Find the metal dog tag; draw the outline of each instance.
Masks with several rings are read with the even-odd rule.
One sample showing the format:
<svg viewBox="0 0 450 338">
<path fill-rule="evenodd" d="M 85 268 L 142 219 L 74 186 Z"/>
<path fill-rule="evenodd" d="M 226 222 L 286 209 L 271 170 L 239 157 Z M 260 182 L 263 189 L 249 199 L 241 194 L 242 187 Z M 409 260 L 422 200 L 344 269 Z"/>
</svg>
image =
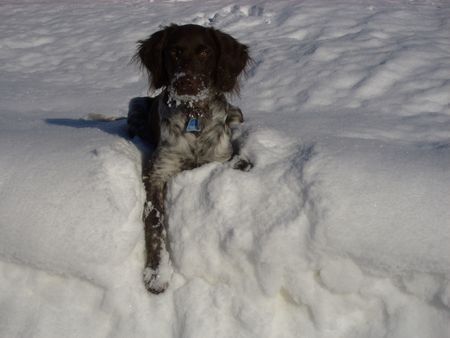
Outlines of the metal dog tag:
<svg viewBox="0 0 450 338">
<path fill-rule="evenodd" d="M 186 127 L 186 132 L 197 132 L 201 131 L 200 124 L 198 119 L 193 117 L 190 117 Z"/>
</svg>

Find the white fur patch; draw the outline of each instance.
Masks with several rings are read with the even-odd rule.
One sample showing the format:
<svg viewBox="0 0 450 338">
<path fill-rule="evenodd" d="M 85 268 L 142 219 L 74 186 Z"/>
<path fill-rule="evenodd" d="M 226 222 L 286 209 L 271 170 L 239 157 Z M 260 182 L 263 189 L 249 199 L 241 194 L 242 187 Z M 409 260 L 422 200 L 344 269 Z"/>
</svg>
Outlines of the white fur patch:
<svg viewBox="0 0 450 338">
<path fill-rule="evenodd" d="M 148 289 L 153 291 L 160 292 L 164 291 L 168 286 L 172 276 L 173 272 L 173 268 L 171 263 L 169 254 L 166 248 L 165 243 L 162 243 L 161 250 L 161 257 L 158 269 L 153 269 L 149 267 L 146 267 L 143 272 L 143 278 L 145 285 Z"/>
</svg>

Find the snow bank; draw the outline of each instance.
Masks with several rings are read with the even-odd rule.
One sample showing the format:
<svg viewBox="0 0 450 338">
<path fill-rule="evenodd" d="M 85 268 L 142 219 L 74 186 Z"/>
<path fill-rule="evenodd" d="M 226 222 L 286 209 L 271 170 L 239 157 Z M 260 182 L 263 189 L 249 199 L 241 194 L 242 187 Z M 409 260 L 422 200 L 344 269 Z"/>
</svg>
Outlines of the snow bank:
<svg viewBox="0 0 450 338">
<path fill-rule="evenodd" d="M 318 1 L 234 4 L 219 2 L 148 3 L 144 2 L 26 2 L 2 4 L 0 18 L 0 96 L 0 336 L 5 337 L 381 337 L 449 337 L 450 303 L 449 207 L 450 167 L 449 24 L 450 7 L 446 2 L 410 1 L 382 2 Z M 129 98 L 147 94 L 145 79 L 128 63 L 137 41 L 170 22 L 214 25 L 250 45 L 254 60 L 237 101 L 247 120 L 239 138 L 244 152 L 256 166 L 249 172 L 234 171 L 229 164 L 212 163 L 180 174 L 170 184 L 167 198 L 171 254 L 175 271 L 168 291 L 160 296 L 149 295 L 143 286 L 144 245 L 141 216 L 144 196 L 141 180 L 141 153 L 148 150 L 140 142 L 127 140 L 123 120 L 104 123 L 79 118 L 90 114 L 125 115 Z"/>
</svg>

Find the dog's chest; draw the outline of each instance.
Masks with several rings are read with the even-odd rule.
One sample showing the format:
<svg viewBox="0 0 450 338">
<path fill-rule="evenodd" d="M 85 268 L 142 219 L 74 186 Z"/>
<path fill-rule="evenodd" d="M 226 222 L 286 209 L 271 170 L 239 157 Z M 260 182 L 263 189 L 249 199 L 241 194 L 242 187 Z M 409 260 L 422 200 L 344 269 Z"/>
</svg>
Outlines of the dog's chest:
<svg viewBox="0 0 450 338">
<path fill-rule="evenodd" d="M 227 112 L 221 105 L 212 104 L 210 112 L 205 116 L 201 116 L 193 117 L 180 110 L 165 108 L 160 112 L 161 118 L 161 147 L 167 148 L 166 150 L 177 154 L 181 157 L 191 160 L 198 165 L 213 161 L 218 161 L 222 162 L 227 160 L 232 156 L 231 137 L 231 132 L 226 123 Z M 196 122 L 191 121 L 196 118 Z"/>
</svg>

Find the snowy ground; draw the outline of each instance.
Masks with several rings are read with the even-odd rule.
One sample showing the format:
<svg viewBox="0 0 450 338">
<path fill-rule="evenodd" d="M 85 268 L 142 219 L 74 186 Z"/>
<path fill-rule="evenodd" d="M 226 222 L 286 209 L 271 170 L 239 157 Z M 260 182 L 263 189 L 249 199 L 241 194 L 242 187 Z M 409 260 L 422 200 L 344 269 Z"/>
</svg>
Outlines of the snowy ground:
<svg viewBox="0 0 450 338">
<path fill-rule="evenodd" d="M 448 192 L 450 187 L 450 3 L 443 1 L 292 1 L 232 3 L 195 1 L 178 3 L 61 1 L 1 1 L 0 7 L 0 337 L 345 337 L 450 337 L 450 213 Z M 168 195 L 170 234 L 175 273 L 168 292 L 156 297 L 145 292 L 141 278 L 144 260 L 141 216 L 144 196 L 140 176 L 142 143 L 127 140 L 123 120 L 107 123 L 89 121 L 88 113 L 125 116 L 129 98 L 147 94 L 145 79 L 129 61 L 136 42 L 170 22 L 212 25 L 229 33 L 250 46 L 254 61 L 242 86 L 241 97 L 232 100 L 241 107 L 247 120 L 241 134 L 244 150 L 256 165 L 248 174 L 216 163 L 183 173 L 173 180 Z"/>
</svg>

